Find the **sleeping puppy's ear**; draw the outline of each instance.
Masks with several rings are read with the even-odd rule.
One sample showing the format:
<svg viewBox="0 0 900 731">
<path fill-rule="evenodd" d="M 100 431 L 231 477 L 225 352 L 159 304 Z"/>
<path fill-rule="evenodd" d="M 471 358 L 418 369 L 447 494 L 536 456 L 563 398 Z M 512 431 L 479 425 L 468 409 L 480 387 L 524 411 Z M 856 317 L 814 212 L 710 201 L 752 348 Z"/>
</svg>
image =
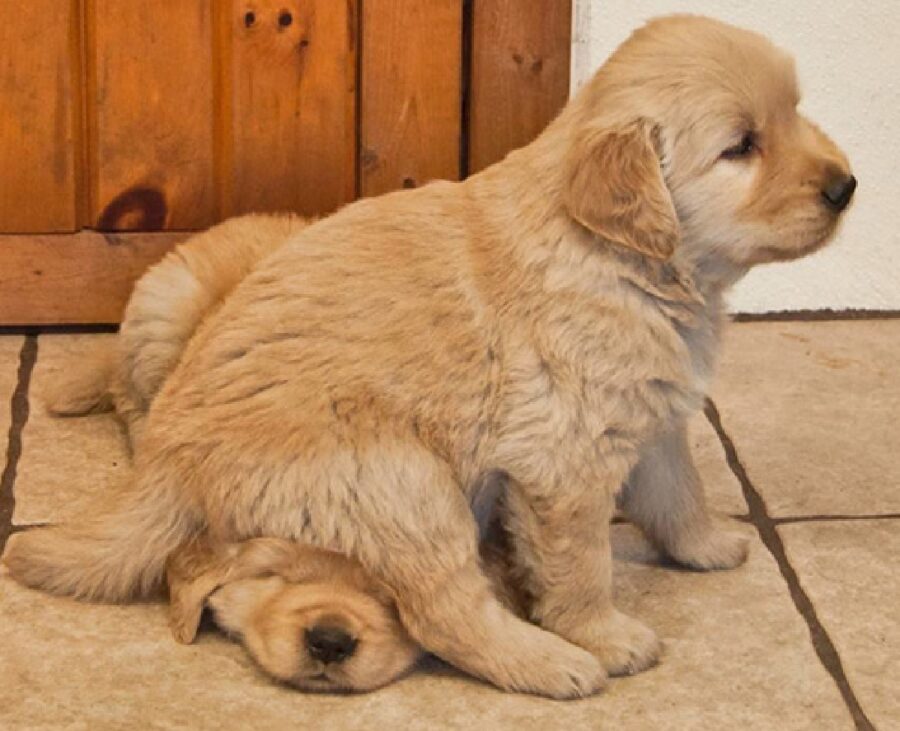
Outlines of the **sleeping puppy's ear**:
<svg viewBox="0 0 900 731">
<path fill-rule="evenodd" d="M 169 591 L 169 619 L 172 632 L 177 641 L 186 644 L 193 642 L 198 630 L 206 600 L 224 582 L 227 571 L 226 565 L 216 556 L 207 542 L 201 539 L 195 539 L 176 550 L 169 558 L 166 569 L 167 580 Z"/>
<path fill-rule="evenodd" d="M 314 549 L 305 548 L 284 540 L 265 538 L 249 539 L 237 544 L 219 544 L 214 548 L 205 536 L 198 536 L 180 547 L 170 556 L 167 565 L 170 607 L 170 626 L 177 641 L 187 644 L 192 643 L 198 630 L 204 606 L 213 593 L 228 584 L 242 580 L 271 576 L 283 573 L 302 556 L 314 555 Z M 315 567 L 310 560 L 308 571 Z M 234 599 L 239 604 L 242 595 Z"/>
<path fill-rule="evenodd" d="M 660 167 L 659 128 L 642 119 L 618 128 L 593 128 L 579 132 L 569 152 L 566 163 L 565 202 L 569 214 L 584 226 L 605 239 L 663 261 L 672 255 L 680 237 L 677 215 Z"/>
</svg>

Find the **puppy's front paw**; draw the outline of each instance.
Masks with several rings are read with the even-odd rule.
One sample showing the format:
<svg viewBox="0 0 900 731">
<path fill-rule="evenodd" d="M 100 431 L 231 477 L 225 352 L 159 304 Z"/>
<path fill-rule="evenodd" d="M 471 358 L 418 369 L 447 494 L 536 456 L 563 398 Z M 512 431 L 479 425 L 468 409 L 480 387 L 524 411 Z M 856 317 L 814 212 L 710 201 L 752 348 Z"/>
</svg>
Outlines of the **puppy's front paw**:
<svg viewBox="0 0 900 731">
<path fill-rule="evenodd" d="M 607 674 L 602 664 L 595 655 L 551 632 L 543 632 L 534 628 L 515 645 L 499 649 L 499 653 L 491 653 L 489 664 L 478 673 L 506 690 L 531 693 L 560 700 L 580 698 L 595 694 L 606 685 Z"/>
<path fill-rule="evenodd" d="M 590 638 L 584 646 L 592 651 L 600 660 L 608 673 L 612 676 L 632 675 L 654 666 L 659 660 L 662 650 L 662 645 L 654 631 L 641 622 L 616 610 L 612 610 L 601 619 L 593 623 L 589 631 Z"/>
<path fill-rule="evenodd" d="M 697 570 L 720 570 L 738 567 L 746 561 L 749 551 L 749 538 L 744 534 L 719 528 L 711 528 L 709 530 L 681 541 L 669 551 L 673 559 L 684 566 Z"/>
<path fill-rule="evenodd" d="M 576 646 L 565 643 L 566 647 L 560 642 L 560 651 L 554 653 L 554 657 L 545 664 L 540 684 L 527 690 L 558 699 L 570 699 L 587 697 L 596 693 L 603 689 L 607 682 L 607 673 L 602 664 L 594 655 Z"/>
</svg>

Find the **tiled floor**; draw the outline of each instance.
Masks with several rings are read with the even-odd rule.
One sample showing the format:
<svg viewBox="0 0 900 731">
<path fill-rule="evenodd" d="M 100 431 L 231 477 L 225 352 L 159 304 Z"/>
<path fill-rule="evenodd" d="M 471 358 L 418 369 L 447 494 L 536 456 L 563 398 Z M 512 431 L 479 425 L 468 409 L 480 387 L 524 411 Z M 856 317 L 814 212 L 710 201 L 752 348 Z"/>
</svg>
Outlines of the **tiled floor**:
<svg viewBox="0 0 900 731">
<path fill-rule="evenodd" d="M 900 320 L 838 322 L 776 322 L 732 325 L 711 406 L 694 424 L 694 448 L 715 509 L 741 518 L 754 540 L 749 564 L 731 573 L 697 574 L 663 566 L 640 535 L 628 525 L 614 526 L 618 605 L 651 623 L 665 640 L 665 660 L 650 672 L 613 682 L 603 695 L 579 702 L 558 702 L 501 693 L 434 662 L 399 683 L 373 694 L 345 697 L 306 695 L 273 685 L 253 667 L 240 648 L 211 633 L 187 648 L 171 640 L 162 605 L 104 606 L 82 604 L 25 590 L 0 575 L 0 729 L 372 729 L 854 729 L 900 730 L 900 576 L 895 562 L 900 550 Z M 0 336 L 0 435 L 8 435 L 0 496 L 0 545 L 18 527 L 63 518 L 94 493 L 128 477 L 128 460 L 115 423 L 106 415 L 73 420 L 52 420 L 42 411 L 42 394 L 56 374 L 97 344 L 101 335 Z"/>
</svg>

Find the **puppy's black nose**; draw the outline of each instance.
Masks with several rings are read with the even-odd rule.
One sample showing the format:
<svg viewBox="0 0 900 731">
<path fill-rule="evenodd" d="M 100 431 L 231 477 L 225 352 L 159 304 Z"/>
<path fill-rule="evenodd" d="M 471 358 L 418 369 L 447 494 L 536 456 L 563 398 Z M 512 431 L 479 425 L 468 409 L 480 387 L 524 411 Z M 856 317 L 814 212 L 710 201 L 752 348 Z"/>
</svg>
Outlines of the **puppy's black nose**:
<svg viewBox="0 0 900 731">
<path fill-rule="evenodd" d="M 305 631 L 305 641 L 310 656 L 326 664 L 341 662 L 354 654 L 358 641 L 342 629 L 329 626 L 316 626 Z"/>
<path fill-rule="evenodd" d="M 834 179 L 823 189 L 822 194 L 824 200 L 830 209 L 836 212 L 841 212 L 847 207 L 857 187 L 857 181 L 855 177 L 851 175 L 848 177 L 839 177 Z"/>
</svg>

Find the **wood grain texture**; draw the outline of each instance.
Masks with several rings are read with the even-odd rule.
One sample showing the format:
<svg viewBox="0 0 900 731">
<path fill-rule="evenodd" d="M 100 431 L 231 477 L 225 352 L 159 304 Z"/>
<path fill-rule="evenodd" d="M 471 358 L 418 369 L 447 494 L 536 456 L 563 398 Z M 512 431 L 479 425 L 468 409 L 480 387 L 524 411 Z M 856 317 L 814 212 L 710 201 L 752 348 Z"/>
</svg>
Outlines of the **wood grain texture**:
<svg viewBox="0 0 900 731">
<path fill-rule="evenodd" d="M 88 161 L 90 172 L 91 224 L 105 230 L 143 230 L 200 228 L 213 223 L 215 210 L 213 144 L 212 24 L 210 3 L 178 0 L 85 0 Z"/>
<path fill-rule="evenodd" d="M 115 323 L 119 322 L 135 281 L 144 271 L 189 234 L 181 233 L 103 234 L 91 230 L 68 235 L 34 235 L 0 236 L 0 325 L 74 324 Z"/>
<path fill-rule="evenodd" d="M 571 0 L 475 0 L 473 10 L 470 110 L 469 170 L 474 173 L 503 158 L 508 152 L 533 140 L 556 115 L 568 99 L 571 31 Z"/>
<path fill-rule="evenodd" d="M 414 187 L 435 178 L 458 179 L 461 116 L 462 1 L 456 0 L 364 0 L 362 21 L 361 138 L 360 164 L 361 194 L 369 196 L 404 187 Z"/>
<path fill-rule="evenodd" d="M 220 103 L 217 142 L 220 182 L 220 213 L 225 216 L 254 211 L 294 211 L 304 214 L 324 214 L 353 199 L 356 189 L 356 127 L 357 0 L 248 0 L 244 2 L 223 2 L 219 14 Z"/>
<path fill-rule="evenodd" d="M 0 28 L 0 232 L 73 231 L 78 225 L 77 189 L 78 185 L 77 152 L 80 109 L 78 60 L 80 39 L 77 2 L 66 0 L 31 0 L 18 3 L 7 1 L 2 4 Z"/>
</svg>

